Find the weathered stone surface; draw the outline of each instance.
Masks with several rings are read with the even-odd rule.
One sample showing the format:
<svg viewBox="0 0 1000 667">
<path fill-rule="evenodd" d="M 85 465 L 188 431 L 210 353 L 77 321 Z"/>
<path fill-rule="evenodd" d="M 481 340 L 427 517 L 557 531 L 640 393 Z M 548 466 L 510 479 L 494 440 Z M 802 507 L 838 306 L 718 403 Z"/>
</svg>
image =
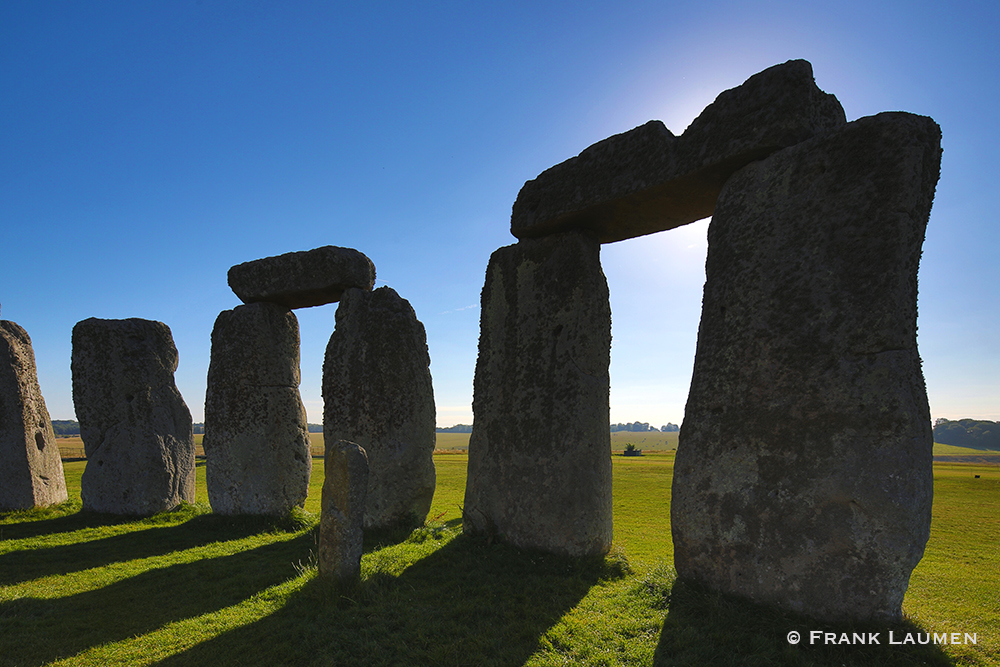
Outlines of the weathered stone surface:
<svg viewBox="0 0 1000 667">
<path fill-rule="evenodd" d="M 345 292 L 336 313 L 336 327 L 327 346 L 323 371 L 324 435 L 326 443 L 347 440 L 362 446 L 367 453 L 370 469 L 364 522 L 366 528 L 382 527 L 403 522 L 422 522 L 429 511 L 436 480 L 433 458 L 435 439 L 435 409 L 425 331 L 409 303 L 388 286 L 369 292 L 354 288 Z"/>
<path fill-rule="evenodd" d="M 369 463 L 365 450 L 355 443 L 340 440 L 325 446 L 325 476 L 322 492 L 318 552 L 318 569 L 321 576 L 331 577 L 344 581 L 359 577 L 363 545 L 363 529 L 369 472 Z"/>
<path fill-rule="evenodd" d="M 68 498 L 59 451 L 55 441 L 50 419 L 38 382 L 34 354 L 28 334 L 14 322 L 0 320 L 0 509 L 26 509 L 60 503 Z"/>
<path fill-rule="evenodd" d="M 211 357 L 206 395 L 204 448 L 206 455 L 206 480 L 209 499 L 215 513 L 226 514 L 283 515 L 295 507 L 302 507 L 307 495 L 312 463 L 306 414 L 299 392 L 299 332 L 297 318 L 288 308 L 270 303 L 253 303 L 220 313 L 213 328 Z"/>
<path fill-rule="evenodd" d="M 512 211 L 511 233 L 518 238 L 530 238 L 572 229 L 590 229 L 603 244 L 665 230 L 711 216 L 719 193 L 728 176 L 746 164 L 845 123 L 844 111 L 834 96 L 822 92 L 815 84 L 810 63 L 797 59 L 762 71 L 738 87 L 724 92 L 695 119 L 681 137 L 676 137 L 658 120 L 594 144 L 579 155 L 549 169 L 523 185 Z"/>
<path fill-rule="evenodd" d="M 83 509 L 116 514 L 147 515 L 171 509 L 183 502 L 195 502 L 195 465 L 191 415 L 173 380 L 179 359 L 169 328 L 164 323 L 140 319 L 110 320 L 92 318 L 76 323 L 72 335 L 72 361 L 73 399 L 88 462 L 81 481 Z"/>
<path fill-rule="evenodd" d="M 782 151 L 735 174 L 723 189 L 710 227 L 707 275 L 695 365 L 674 471 L 671 514 L 676 570 L 681 577 L 701 580 L 715 588 L 825 619 L 897 619 L 910 574 L 922 555 L 929 532 L 932 490 L 932 437 L 928 404 L 916 344 L 917 268 L 940 165 L 940 130 L 931 119 L 893 112 L 865 118 Z"/>
<path fill-rule="evenodd" d="M 607 282 L 600 266 L 600 243 L 585 233 L 572 232 L 528 240 L 495 251 L 490 260 L 482 295 L 481 331 L 474 386 L 474 426 L 470 441 L 468 474 L 463 517 L 465 531 L 498 537 L 520 547 L 571 555 L 603 554 L 611 547 L 612 515 L 609 413 L 610 311 Z"/>
<path fill-rule="evenodd" d="M 267 302 L 278 304 L 291 309 L 322 305 L 339 301 L 344 290 L 351 288 L 372 289 L 375 279 L 375 267 L 369 258 L 357 250 L 332 246 L 325 246 L 308 251 L 294 252 L 247 262 L 231 267 L 228 273 L 228 281 L 231 288 L 244 303 Z"/>
</svg>

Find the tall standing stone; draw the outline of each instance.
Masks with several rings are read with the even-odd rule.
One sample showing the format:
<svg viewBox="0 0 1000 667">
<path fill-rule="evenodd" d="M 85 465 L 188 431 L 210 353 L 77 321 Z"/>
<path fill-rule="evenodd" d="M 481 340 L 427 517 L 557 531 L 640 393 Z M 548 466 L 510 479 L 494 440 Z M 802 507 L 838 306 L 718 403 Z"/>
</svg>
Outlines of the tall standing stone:
<svg viewBox="0 0 1000 667">
<path fill-rule="evenodd" d="M 297 318 L 287 307 L 269 303 L 253 303 L 220 313 L 214 326 L 205 407 L 205 427 L 206 477 L 209 500 L 215 513 L 226 514 L 283 515 L 293 508 L 303 506 L 307 495 L 312 461 L 306 414 L 299 392 L 299 332 Z"/>
<path fill-rule="evenodd" d="M 436 478 L 433 460 L 435 441 L 435 409 L 425 330 L 408 302 L 388 286 L 369 292 L 355 288 L 344 292 L 336 314 L 336 327 L 327 346 L 323 371 L 324 437 L 326 443 L 348 440 L 362 446 L 367 453 L 370 468 L 365 517 L 365 528 L 382 527 L 402 522 L 422 522 L 428 513 L 435 489 Z"/>
<path fill-rule="evenodd" d="M 611 546 L 612 516 L 609 410 L 610 316 L 608 288 L 600 263 L 600 242 L 585 233 L 569 232 L 536 239 L 527 239 L 492 253 L 482 294 L 481 330 L 474 386 L 474 428 L 470 439 L 468 473 L 463 519 L 465 532 L 499 537 L 517 546 L 570 555 L 604 554 Z"/>
<path fill-rule="evenodd" d="M 60 503 L 68 499 L 61 460 L 49 416 L 37 379 L 35 360 L 30 338 L 23 328 L 11 321 L 0 320 L 0 509 L 25 509 Z"/>
<path fill-rule="evenodd" d="M 676 569 L 680 576 L 700 580 L 715 588 L 825 619 L 898 619 L 910 574 L 922 555 L 929 532 L 932 491 L 932 437 L 928 405 L 916 343 L 917 268 L 940 165 L 940 129 L 930 118 L 889 112 L 859 120 L 775 154 L 736 173 L 722 190 L 710 228 L 707 274 L 695 365 L 674 471 L 671 515 Z"/>
<path fill-rule="evenodd" d="M 369 472 L 369 463 L 365 450 L 355 443 L 340 440 L 327 445 L 325 449 L 325 473 L 321 502 L 321 516 L 318 546 L 318 569 L 321 576 L 330 577 L 343 581 L 358 578 L 363 548 L 363 529 Z"/>
<path fill-rule="evenodd" d="M 81 483 L 83 509 L 116 514 L 147 515 L 171 509 L 183 502 L 195 502 L 195 465 L 191 415 L 173 380 L 179 357 L 169 329 L 164 323 L 140 319 L 110 320 L 92 318 L 75 324 L 72 336 L 72 371 L 74 404 L 88 461 Z"/>
</svg>

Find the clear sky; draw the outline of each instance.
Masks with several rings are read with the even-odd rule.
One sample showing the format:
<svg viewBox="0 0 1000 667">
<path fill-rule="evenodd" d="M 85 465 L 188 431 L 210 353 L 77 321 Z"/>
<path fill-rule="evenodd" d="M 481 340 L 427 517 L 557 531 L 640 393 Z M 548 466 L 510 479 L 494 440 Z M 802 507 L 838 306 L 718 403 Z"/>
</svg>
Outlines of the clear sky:
<svg viewBox="0 0 1000 667">
<path fill-rule="evenodd" d="M 212 325 L 219 312 L 241 303 L 226 285 L 229 266 L 257 258 L 328 245 L 358 248 L 374 261 L 379 279 L 409 300 L 427 330 L 439 425 L 470 423 L 481 289 L 490 252 L 516 241 L 509 233 L 510 209 L 523 182 L 599 140 L 657 118 L 678 135 L 713 98 L 770 65 L 801 57 L 812 62 L 818 87 L 839 97 L 850 119 L 896 109 L 931 116 L 943 127 L 944 162 L 920 268 L 919 341 L 933 417 L 1000 419 L 999 191 L 1000 3 L 990 1 L 700 2 L 285 2 L 221 1 L 0 2 L 0 317 L 20 323 L 32 337 L 42 391 L 53 419 L 74 418 L 70 368 L 72 326 L 81 319 L 142 317 L 169 324 L 181 357 L 176 379 L 196 422 L 202 420 Z M 602 262 L 610 285 L 613 322 L 611 421 L 681 422 L 691 375 L 704 278 L 707 220 L 675 230 L 602 247 Z M 322 421 L 321 364 L 336 305 L 298 311 L 302 338 L 302 396 L 312 422 Z"/>
</svg>

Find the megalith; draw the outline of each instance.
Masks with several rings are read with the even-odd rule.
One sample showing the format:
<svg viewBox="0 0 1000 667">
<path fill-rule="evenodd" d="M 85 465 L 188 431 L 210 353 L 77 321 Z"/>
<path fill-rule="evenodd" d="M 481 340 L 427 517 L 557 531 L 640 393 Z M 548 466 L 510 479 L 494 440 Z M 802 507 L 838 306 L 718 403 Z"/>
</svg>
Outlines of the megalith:
<svg viewBox="0 0 1000 667">
<path fill-rule="evenodd" d="M 325 477 L 322 490 L 320 523 L 318 543 L 318 571 L 321 576 L 334 578 L 341 581 L 353 580 L 359 576 L 363 547 L 363 529 L 366 499 L 368 488 L 369 464 L 365 450 L 355 443 L 340 440 L 329 444 L 325 448 Z"/>
<path fill-rule="evenodd" d="M 525 240 L 495 251 L 490 259 L 481 299 L 481 329 L 474 385 L 474 428 L 470 439 L 468 473 L 463 515 L 464 532 L 500 538 L 516 546 L 575 556 L 604 554 L 612 542 L 611 468 L 609 418 L 610 311 L 607 282 L 600 265 L 600 242 L 587 232 L 569 232 Z"/>
<path fill-rule="evenodd" d="M 173 380 L 179 357 L 168 326 L 161 322 L 139 319 L 112 320 L 92 318 L 76 323 L 72 333 L 72 370 L 73 400 L 88 461 L 80 484 L 84 510 L 129 515 L 151 515 L 195 500 L 195 462 L 191 415 Z"/>
<path fill-rule="evenodd" d="M 29 336 L 23 328 L 11 321 L 0 320 L 0 510 L 12 510 L 46 506 L 63 502 L 68 498 L 60 455 L 55 439 L 49 415 L 38 383 L 34 354 Z"/>
<path fill-rule="evenodd" d="M 287 307 L 259 301 L 219 313 L 212 332 L 211 358 L 206 392 L 204 449 L 206 454 L 206 478 L 209 500 L 214 512 L 224 514 L 281 515 L 294 508 L 303 506 L 307 495 L 312 462 L 306 414 L 299 392 L 299 331 L 297 318 Z"/>
<path fill-rule="evenodd" d="M 804 60 L 795 60 L 763 70 L 736 88 L 725 91 L 695 119 L 679 138 L 657 120 L 591 145 L 575 157 L 554 166 L 524 184 L 512 208 L 511 233 L 518 238 L 531 238 L 573 229 L 590 230 L 603 244 L 678 227 L 712 215 L 718 195 L 727 178 L 746 164 L 845 123 L 845 114 L 837 99 L 815 85 L 811 63 Z"/>
<path fill-rule="evenodd" d="M 245 303 L 262 302 L 276 303 L 291 309 L 322 305 L 339 301 L 345 289 L 358 288 L 370 291 L 373 287 L 375 279 L 375 266 L 369 258 L 355 249 L 332 246 L 324 246 L 313 250 L 288 253 L 247 262 L 231 267 L 228 273 L 228 281 L 235 294 Z"/>
<path fill-rule="evenodd" d="M 680 577 L 699 580 L 717 589 L 828 620 L 898 620 L 910 573 L 922 555 L 929 533 L 932 491 L 932 437 L 928 404 L 916 342 L 917 268 L 940 165 L 940 129 L 931 119 L 902 113 L 885 113 L 851 122 L 742 168 L 724 184 L 711 222 L 702 314 L 693 376 L 674 469 L 671 514 L 676 569 Z"/>
<path fill-rule="evenodd" d="M 371 291 L 350 288 L 344 292 L 336 313 L 336 326 L 327 346 L 323 370 L 324 440 L 329 443 L 345 440 L 356 443 L 366 451 L 369 464 L 368 486 L 364 524 L 366 528 L 386 527 L 394 524 L 423 522 L 429 510 L 435 489 L 436 476 L 433 459 L 436 416 L 425 331 L 409 303 L 388 286 Z"/>
</svg>

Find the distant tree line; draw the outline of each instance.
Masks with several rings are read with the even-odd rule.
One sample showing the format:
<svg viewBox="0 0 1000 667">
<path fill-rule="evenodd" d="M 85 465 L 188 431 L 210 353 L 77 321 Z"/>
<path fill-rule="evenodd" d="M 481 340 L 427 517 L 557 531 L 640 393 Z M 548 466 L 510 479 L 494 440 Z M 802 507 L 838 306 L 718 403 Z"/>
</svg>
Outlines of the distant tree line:
<svg viewBox="0 0 1000 667">
<path fill-rule="evenodd" d="M 962 419 L 953 421 L 941 418 L 936 420 L 933 430 L 934 442 L 956 446 L 960 446 L 978 449 L 1000 450 L 1000 422 L 996 422 L 984 420 Z"/>
<path fill-rule="evenodd" d="M 80 436 L 80 428 L 78 422 L 71 420 L 53 420 L 52 425 L 54 433 L 57 438 L 76 437 Z"/>
<path fill-rule="evenodd" d="M 611 433 L 618 432 L 674 432 L 679 431 L 679 426 L 670 422 L 659 429 L 647 423 L 634 422 L 632 423 L 621 423 L 609 425 Z"/>
<path fill-rule="evenodd" d="M 669 423 L 659 428 L 652 426 L 648 423 L 633 422 L 629 424 L 614 424 L 610 425 L 610 432 L 675 432 L 679 431 L 679 426 L 673 423 Z M 473 428 L 472 425 L 458 424 L 451 427 L 436 427 L 436 433 L 471 433 Z"/>
<path fill-rule="evenodd" d="M 54 433 L 57 438 L 76 437 L 80 437 L 80 427 L 78 422 L 74 420 L 52 420 L 52 425 Z M 193 434 L 204 434 L 204 424 L 196 422 L 193 426 Z"/>
<path fill-rule="evenodd" d="M 451 427 L 437 427 L 436 430 L 437 433 L 472 433 L 472 425 L 458 424 Z"/>
</svg>

